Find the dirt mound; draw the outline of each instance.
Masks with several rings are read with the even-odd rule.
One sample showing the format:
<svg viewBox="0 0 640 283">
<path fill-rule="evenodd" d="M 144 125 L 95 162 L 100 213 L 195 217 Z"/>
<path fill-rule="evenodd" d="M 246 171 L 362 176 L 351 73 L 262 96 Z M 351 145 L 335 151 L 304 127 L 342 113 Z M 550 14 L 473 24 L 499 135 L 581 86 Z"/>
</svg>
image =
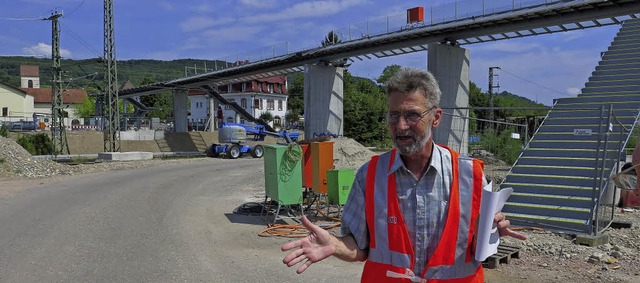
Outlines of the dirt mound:
<svg viewBox="0 0 640 283">
<path fill-rule="evenodd" d="M 365 163 L 369 161 L 372 156 L 376 154 L 353 139 L 344 137 L 341 137 L 330 140 L 334 142 L 334 165 L 336 169 L 351 168 L 356 170 Z"/>
<path fill-rule="evenodd" d="M 0 137 L 0 177 L 8 178 L 13 177 L 39 178 L 44 177 L 48 177 L 63 174 L 70 174 L 71 170 L 67 166 L 48 160 L 37 160 L 32 158 L 31 154 L 13 140 L 8 138 Z"/>
</svg>

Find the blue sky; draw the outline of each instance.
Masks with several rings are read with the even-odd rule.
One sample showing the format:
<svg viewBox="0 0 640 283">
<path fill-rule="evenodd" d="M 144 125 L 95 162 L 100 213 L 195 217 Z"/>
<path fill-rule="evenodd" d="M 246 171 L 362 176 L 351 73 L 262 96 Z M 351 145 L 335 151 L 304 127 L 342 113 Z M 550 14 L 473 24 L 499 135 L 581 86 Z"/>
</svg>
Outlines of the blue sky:
<svg viewBox="0 0 640 283">
<path fill-rule="evenodd" d="M 408 8 L 419 6 L 437 6 L 452 4 L 452 0 L 408 1 L 337 0 L 310 1 L 305 0 L 114 0 L 117 59 L 150 59 L 167 60 L 187 58 L 211 60 L 229 58 L 260 49 L 268 49 L 272 46 L 294 50 L 316 47 L 330 30 L 382 19 L 388 16 L 403 16 Z M 600 53 L 605 51 L 618 30 L 618 25 L 577 31 L 463 46 L 471 51 L 471 80 L 485 91 L 488 87 L 488 68 L 495 65 L 503 69 L 497 73 L 501 91 L 508 91 L 548 105 L 554 98 L 575 96 L 583 86 L 599 61 Z M 82 59 L 102 56 L 103 44 L 103 0 L 11 0 L 0 3 L 0 56 L 23 55 L 50 55 L 51 23 L 47 21 L 17 19 L 47 18 L 55 8 L 66 14 L 60 21 L 62 30 L 61 39 L 62 54 L 65 58 Z M 376 79 L 389 64 L 426 68 L 426 53 L 421 52 L 388 58 L 354 62 L 348 69 L 353 75 Z M 485 0 L 498 5 L 512 0 Z"/>
</svg>

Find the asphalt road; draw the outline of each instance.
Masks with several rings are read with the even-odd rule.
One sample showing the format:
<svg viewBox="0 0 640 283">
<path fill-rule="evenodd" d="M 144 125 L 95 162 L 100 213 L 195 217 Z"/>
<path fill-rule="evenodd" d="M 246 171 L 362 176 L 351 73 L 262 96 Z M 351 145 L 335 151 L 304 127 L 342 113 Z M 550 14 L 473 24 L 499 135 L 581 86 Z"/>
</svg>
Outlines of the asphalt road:
<svg viewBox="0 0 640 283">
<path fill-rule="evenodd" d="M 266 227 L 261 217 L 233 214 L 233 210 L 244 203 L 264 198 L 263 159 L 242 158 L 237 160 L 205 159 L 172 165 L 124 171 L 116 171 L 39 185 L 0 200 L 0 282 L 304 282 L 358 282 L 363 263 L 346 263 L 332 258 L 312 266 L 301 276 L 281 263 L 284 255 L 279 246 L 290 239 L 273 237 L 265 238 L 256 235 Z"/>
</svg>

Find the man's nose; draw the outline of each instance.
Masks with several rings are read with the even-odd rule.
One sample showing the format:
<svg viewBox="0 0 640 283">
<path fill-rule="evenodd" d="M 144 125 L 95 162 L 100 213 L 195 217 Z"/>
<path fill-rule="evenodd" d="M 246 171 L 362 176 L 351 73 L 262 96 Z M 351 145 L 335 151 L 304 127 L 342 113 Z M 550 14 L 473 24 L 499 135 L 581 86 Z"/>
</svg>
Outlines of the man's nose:
<svg viewBox="0 0 640 283">
<path fill-rule="evenodd" d="M 409 123 L 408 122 L 403 115 L 400 115 L 400 116 L 396 125 L 398 129 L 409 129 L 410 127 Z"/>
</svg>

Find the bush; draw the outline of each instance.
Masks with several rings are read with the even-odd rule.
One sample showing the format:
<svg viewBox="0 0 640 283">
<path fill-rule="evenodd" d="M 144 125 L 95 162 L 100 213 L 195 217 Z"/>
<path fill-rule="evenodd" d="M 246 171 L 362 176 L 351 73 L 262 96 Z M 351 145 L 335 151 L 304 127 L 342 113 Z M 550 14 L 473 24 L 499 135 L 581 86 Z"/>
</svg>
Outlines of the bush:
<svg viewBox="0 0 640 283">
<path fill-rule="evenodd" d="M 518 158 L 523 146 L 522 142 L 518 139 L 511 138 L 511 134 L 515 131 L 509 130 L 505 130 L 498 134 L 491 130 L 484 132 L 481 138 L 481 144 L 484 149 L 492 153 L 499 159 L 504 161 L 509 164 L 513 164 Z"/>
<path fill-rule="evenodd" d="M 41 133 L 33 135 L 23 135 L 18 138 L 17 143 L 20 145 L 32 155 L 43 155 L 54 154 L 53 145 L 52 141 L 47 134 Z"/>
<path fill-rule="evenodd" d="M 5 124 L 3 124 L 0 128 L 0 136 L 7 138 L 8 137 L 9 129 L 7 125 Z"/>
</svg>

